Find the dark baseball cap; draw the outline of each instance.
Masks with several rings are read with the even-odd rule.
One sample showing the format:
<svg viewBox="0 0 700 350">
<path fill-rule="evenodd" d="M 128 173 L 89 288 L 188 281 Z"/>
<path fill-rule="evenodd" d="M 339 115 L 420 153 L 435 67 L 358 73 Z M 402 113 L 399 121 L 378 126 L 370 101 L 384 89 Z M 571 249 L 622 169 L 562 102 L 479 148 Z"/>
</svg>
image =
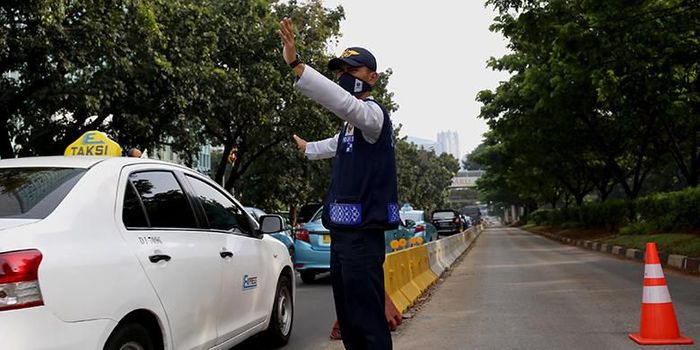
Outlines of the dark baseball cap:
<svg viewBox="0 0 700 350">
<path fill-rule="evenodd" d="M 328 64 L 328 68 L 333 71 L 339 70 L 343 62 L 351 66 L 356 67 L 364 66 L 376 72 L 377 66 L 375 57 L 366 49 L 359 47 L 349 47 L 339 56 L 341 57 L 331 59 Z"/>
</svg>

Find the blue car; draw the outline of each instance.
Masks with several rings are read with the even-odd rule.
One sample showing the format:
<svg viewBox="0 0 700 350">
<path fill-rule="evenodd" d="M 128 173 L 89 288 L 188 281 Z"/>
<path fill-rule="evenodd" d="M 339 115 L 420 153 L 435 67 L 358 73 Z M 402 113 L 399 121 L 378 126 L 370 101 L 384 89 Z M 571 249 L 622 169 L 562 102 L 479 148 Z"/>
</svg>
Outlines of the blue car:
<svg viewBox="0 0 700 350">
<path fill-rule="evenodd" d="M 308 222 L 297 228 L 295 236 L 295 268 L 300 274 L 301 278 L 304 283 L 312 283 L 315 279 L 316 275 L 330 270 L 330 250 L 331 240 L 330 231 L 324 227 L 321 221 L 322 209 L 321 207 Z M 402 223 L 397 229 L 385 231 L 385 248 L 387 253 L 392 251 L 389 244 L 393 240 L 399 240 L 403 238 L 407 241 L 414 236 L 415 227 L 411 228 L 407 227 Z"/>
<path fill-rule="evenodd" d="M 277 239 L 283 243 L 287 248 L 292 259 L 293 262 L 295 258 L 295 251 L 294 241 L 291 228 L 286 225 L 284 225 L 288 227 L 285 230 L 277 232 L 271 234 L 271 236 Z M 266 214 L 265 212 L 257 208 L 249 207 L 244 207 L 245 210 L 259 222 L 261 216 Z"/>
<path fill-rule="evenodd" d="M 405 228 L 411 232 L 409 237 L 421 237 L 424 243 L 431 242 L 437 240 L 438 236 L 437 230 L 435 226 L 429 222 L 426 222 L 425 218 L 425 214 L 423 210 L 415 210 L 407 203 L 399 210 L 400 217 L 405 226 Z"/>
<path fill-rule="evenodd" d="M 296 229 L 294 245 L 295 260 L 294 263 L 295 268 L 300 274 L 301 278 L 304 283 L 310 283 L 314 281 L 316 275 L 330 270 L 330 247 L 331 239 L 329 230 L 325 228 L 321 222 L 321 218 L 322 208 L 317 210 L 311 219 Z"/>
</svg>

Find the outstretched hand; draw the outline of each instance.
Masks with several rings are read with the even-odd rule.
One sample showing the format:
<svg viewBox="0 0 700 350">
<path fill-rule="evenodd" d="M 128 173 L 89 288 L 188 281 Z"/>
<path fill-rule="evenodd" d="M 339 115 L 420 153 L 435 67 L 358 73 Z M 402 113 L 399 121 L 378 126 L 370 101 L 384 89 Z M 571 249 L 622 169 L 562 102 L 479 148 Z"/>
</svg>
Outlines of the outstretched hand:
<svg viewBox="0 0 700 350">
<path fill-rule="evenodd" d="M 279 22 L 280 28 L 278 32 L 283 42 L 283 58 L 288 65 L 296 60 L 297 54 L 295 44 L 295 38 L 293 30 L 293 24 L 291 18 L 285 17 Z"/>
<path fill-rule="evenodd" d="M 295 142 L 296 142 L 298 150 L 302 152 L 303 153 L 305 153 L 306 149 L 307 141 L 306 141 L 303 139 L 302 139 L 295 134 L 293 136 Z"/>
</svg>

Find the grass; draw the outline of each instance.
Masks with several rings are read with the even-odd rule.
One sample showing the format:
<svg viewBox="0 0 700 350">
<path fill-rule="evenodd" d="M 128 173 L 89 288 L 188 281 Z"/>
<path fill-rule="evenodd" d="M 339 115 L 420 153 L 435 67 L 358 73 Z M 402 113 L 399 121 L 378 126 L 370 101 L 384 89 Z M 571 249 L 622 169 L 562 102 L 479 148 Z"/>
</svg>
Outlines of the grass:
<svg viewBox="0 0 700 350">
<path fill-rule="evenodd" d="M 531 223 L 520 228 L 531 231 L 552 233 L 562 237 L 566 237 L 574 239 L 599 241 L 605 243 L 643 250 L 646 250 L 646 242 L 655 242 L 659 251 L 670 254 L 685 255 L 691 257 L 700 257 L 700 234 L 694 233 L 670 233 L 626 235 L 621 235 L 616 232 L 602 229 L 565 228 L 561 227 L 545 226 L 538 226 Z"/>
<path fill-rule="evenodd" d="M 644 250 L 647 242 L 655 242 L 659 251 L 674 254 L 685 255 L 691 257 L 700 257 L 700 235 L 681 233 L 663 233 L 661 234 L 639 235 L 620 235 L 602 240 L 602 242 L 617 245 Z"/>
</svg>

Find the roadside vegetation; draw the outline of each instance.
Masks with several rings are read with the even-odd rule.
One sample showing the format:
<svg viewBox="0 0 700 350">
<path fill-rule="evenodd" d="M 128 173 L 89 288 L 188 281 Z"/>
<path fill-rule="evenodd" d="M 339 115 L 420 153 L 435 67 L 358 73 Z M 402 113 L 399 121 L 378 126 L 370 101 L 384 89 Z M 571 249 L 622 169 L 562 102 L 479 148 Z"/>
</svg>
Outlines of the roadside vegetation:
<svg viewBox="0 0 700 350">
<path fill-rule="evenodd" d="M 490 62 L 491 68 L 511 73 L 511 77 L 495 89 L 482 91 L 477 98 L 483 104 L 480 115 L 491 126 L 482 144 L 470 157 L 487 171 L 478 184 L 485 200 L 498 212 L 515 205 L 526 214 L 520 222 L 551 227 L 568 234 L 623 241 L 633 245 L 646 240 L 660 240 L 668 250 L 698 255 L 697 241 L 700 230 L 700 197 L 697 190 L 700 178 L 700 44 L 696 30 L 700 27 L 700 3 L 686 0 L 647 0 L 620 2 L 597 0 L 489 0 L 500 12 L 491 29 L 502 33 L 509 42 L 511 53 Z"/>
</svg>

